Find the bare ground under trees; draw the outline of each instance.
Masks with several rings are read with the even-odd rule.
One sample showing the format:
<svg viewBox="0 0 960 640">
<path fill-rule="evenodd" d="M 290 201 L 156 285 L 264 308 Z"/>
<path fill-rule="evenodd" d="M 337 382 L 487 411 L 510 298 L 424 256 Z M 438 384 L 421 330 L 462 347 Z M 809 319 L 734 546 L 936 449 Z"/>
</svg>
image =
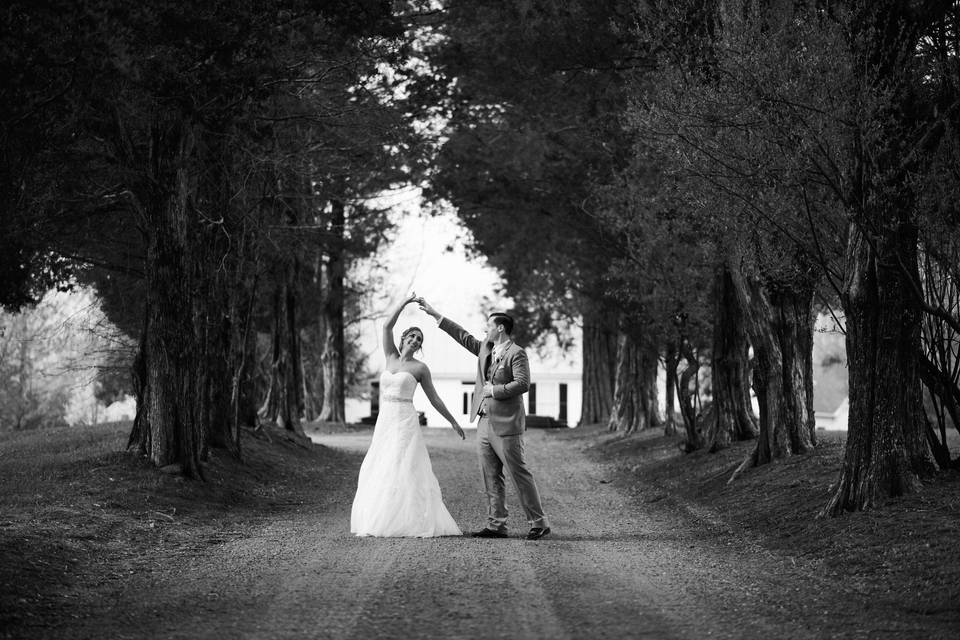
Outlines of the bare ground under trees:
<svg viewBox="0 0 960 640">
<path fill-rule="evenodd" d="M 535 544 L 520 538 L 526 528 L 514 520 L 511 540 L 439 539 L 356 539 L 349 534 L 349 513 L 356 473 L 371 430 L 327 425 L 310 433 L 325 446 L 314 446 L 272 429 L 273 441 L 246 438 L 244 466 L 221 454 L 206 466 L 207 483 L 166 475 L 120 450 L 129 425 L 0 434 L 0 638 L 221 638 L 521 637 L 783 638 L 953 637 L 960 626 L 960 563 L 955 548 L 960 500 L 960 473 L 944 474 L 914 498 L 892 502 L 875 511 L 814 521 L 838 473 L 842 439 L 827 434 L 815 452 L 744 473 L 732 485 L 725 482 L 753 443 L 740 443 L 718 453 L 681 454 L 674 440 L 649 431 L 626 437 L 605 432 L 605 425 L 529 432 L 527 449 L 556 532 Z M 480 524 L 483 502 L 471 435 L 464 444 L 446 430 L 427 430 L 427 443 L 450 511 L 466 531 Z"/>
</svg>

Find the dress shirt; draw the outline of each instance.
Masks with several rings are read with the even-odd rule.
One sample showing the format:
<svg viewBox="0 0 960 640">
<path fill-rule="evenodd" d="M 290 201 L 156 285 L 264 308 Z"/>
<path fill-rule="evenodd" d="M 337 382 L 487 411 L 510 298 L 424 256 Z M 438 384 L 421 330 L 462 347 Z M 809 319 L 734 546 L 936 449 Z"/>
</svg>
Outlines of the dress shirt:
<svg viewBox="0 0 960 640">
<path fill-rule="evenodd" d="M 511 343 L 511 341 L 507 341 L 502 343 L 494 345 L 492 353 L 493 353 L 494 361 L 499 361 L 503 356 L 507 348 Z"/>
</svg>

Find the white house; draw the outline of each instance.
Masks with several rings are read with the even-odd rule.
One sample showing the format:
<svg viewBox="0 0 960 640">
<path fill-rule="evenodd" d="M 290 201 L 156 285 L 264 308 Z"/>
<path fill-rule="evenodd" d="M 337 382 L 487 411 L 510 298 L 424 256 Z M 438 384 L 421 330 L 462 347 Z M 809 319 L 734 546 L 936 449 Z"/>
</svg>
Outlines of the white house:
<svg viewBox="0 0 960 640">
<path fill-rule="evenodd" d="M 848 398 L 844 397 L 836 408 L 831 411 L 831 409 L 815 410 L 815 421 L 817 429 L 830 430 L 847 430 L 848 426 L 848 419 L 849 407 Z"/>
</svg>

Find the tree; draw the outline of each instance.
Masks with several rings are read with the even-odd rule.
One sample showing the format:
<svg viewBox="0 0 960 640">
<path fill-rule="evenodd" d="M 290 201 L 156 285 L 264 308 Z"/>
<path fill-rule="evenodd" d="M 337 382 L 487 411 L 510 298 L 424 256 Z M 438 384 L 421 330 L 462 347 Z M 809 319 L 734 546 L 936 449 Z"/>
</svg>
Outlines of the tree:
<svg viewBox="0 0 960 640">
<path fill-rule="evenodd" d="M 847 43 L 852 64 L 865 71 L 852 86 L 860 111 L 850 134 L 853 138 L 848 168 L 857 179 L 845 183 L 844 198 L 850 213 L 851 228 L 846 256 L 849 265 L 842 290 L 847 329 L 847 353 L 850 366 L 850 405 L 849 432 L 843 467 L 833 496 L 824 511 L 825 515 L 870 508 L 885 498 L 915 491 L 920 478 L 930 474 L 934 467 L 925 438 L 919 364 L 923 302 L 917 294 L 919 226 L 913 212 L 918 197 L 915 176 L 924 174 L 944 134 L 938 107 L 946 95 L 930 104 L 926 93 L 930 90 L 921 56 L 916 55 L 922 39 L 945 23 L 953 3 L 934 2 L 913 6 L 893 2 L 853 3 L 843 22 L 850 34 Z"/>
<path fill-rule="evenodd" d="M 17 315 L 3 313 L 0 317 L 0 372 L 5 382 L 0 391 L 0 430 L 25 430 L 66 425 L 65 416 L 69 397 L 63 376 L 53 375 L 58 352 L 68 346 L 63 333 L 56 335 L 56 326 L 63 321 L 52 304 L 42 302 L 35 307 Z"/>
<path fill-rule="evenodd" d="M 44 28 L 29 32 L 74 53 L 59 72 L 57 60 L 40 61 L 61 77 L 76 78 L 63 93 L 39 104 L 38 110 L 70 110 L 70 135 L 53 139 L 49 148 L 53 196 L 37 189 L 20 210 L 62 232 L 67 217 L 109 234 L 117 220 L 135 219 L 142 237 L 134 253 L 141 251 L 145 298 L 139 354 L 136 360 L 138 412 L 130 442 L 158 465 L 178 464 L 188 476 L 201 476 L 200 461 L 214 433 L 238 434 L 238 382 L 248 361 L 250 300 L 255 289 L 257 260 L 264 255 L 257 245 L 275 213 L 276 185 L 258 179 L 257 150 L 269 147 L 272 129 L 288 121 L 309 119 L 307 113 L 272 121 L 272 97 L 306 86 L 324 83 L 325 57 L 349 57 L 365 38 L 391 37 L 399 33 L 385 2 L 315 4 L 291 0 L 257 5 L 188 3 L 173 9 L 162 3 L 149 3 L 134 10 L 108 0 L 91 4 L 35 7 L 18 3 L 4 16 L 27 24 L 42 23 Z M 82 258 L 94 243 L 88 233 L 65 243 L 46 236 L 39 251 Z M 232 153 L 236 150 L 252 151 L 250 157 Z"/>
<path fill-rule="evenodd" d="M 955 227 L 940 207 L 931 206 L 927 194 L 939 191 L 930 179 L 955 146 L 949 125 L 955 118 L 954 65 L 947 63 L 955 16 L 951 3 L 852 3 L 834 4 L 769 3 L 764 5 L 687 3 L 718 15 L 700 56 L 675 56 L 674 68 L 683 70 L 646 102 L 658 110 L 664 135 L 685 148 L 686 175 L 696 179 L 689 183 L 734 218 L 737 239 L 725 253 L 757 358 L 755 375 L 762 408 L 773 394 L 790 401 L 761 411 L 761 433 L 756 454 L 803 451 L 807 409 L 804 374 L 812 294 L 840 299 L 846 320 L 850 380 L 851 422 L 844 467 L 827 514 L 872 506 L 885 497 L 909 492 L 933 468 L 926 448 L 920 391 L 920 323 L 923 312 L 954 324 L 953 311 L 923 287 L 917 268 L 921 237 L 934 246 Z M 764 432 L 764 413 L 793 420 L 802 430 L 788 429 L 780 440 L 775 429 Z M 942 376 L 927 372 L 928 390 L 941 398 L 953 393 Z M 832 295 L 819 291 L 823 282 L 831 284 Z"/>
<path fill-rule="evenodd" d="M 753 378 L 761 408 L 756 449 L 750 459 L 754 464 L 809 450 L 815 443 L 812 407 L 812 370 L 808 348 L 812 343 L 813 317 L 812 302 L 822 271 L 831 265 L 810 258 L 823 252 L 815 231 L 811 234 L 807 220 L 830 220 L 830 199 L 812 168 L 783 150 L 797 141 L 779 105 L 796 97 L 791 94 L 812 69 L 796 74 L 786 63 L 799 45 L 796 34 L 786 35 L 780 28 L 783 8 L 776 4 L 730 12 L 731 6 L 693 2 L 659 7 L 648 28 L 664 33 L 659 70 L 637 85 L 638 107 L 631 115 L 641 137 L 651 140 L 666 161 L 661 167 L 682 182 L 688 216 L 713 236 L 716 249 L 713 363 L 713 393 L 708 440 L 715 451 L 734 438 L 751 438 L 755 430 L 746 387 L 746 338 L 754 349 Z"/>
<path fill-rule="evenodd" d="M 596 3 L 557 3 L 447 2 L 436 38 L 425 50 L 432 74 L 418 87 L 429 104 L 439 100 L 446 108 L 446 139 L 437 158 L 437 171 L 429 176 L 431 197 L 451 201 L 475 239 L 475 248 L 503 273 L 505 289 L 529 324 L 543 332 L 558 324 L 552 319 L 580 318 L 583 324 L 583 422 L 608 421 L 614 394 L 619 317 L 616 302 L 604 293 L 603 279 L 609 259 L 620 251 L 616 238 L 605 233 L 585 206 L 594 185 L 606 182 L 628 146 L 616 119 L 623 106 L 617 65 L 623 60 L 630 9 L 626 3 L 612 1 Z M 531 251 L 527 238 L 537 237 L 536 251 Z"/>
<path fill-rule="evenodd" d="M 40 302 L 16 313 L 0 312 L 0 374 L 5 382 L 0 392 L 0 429 L 24 430 L 95 422 L 98 417 L 98 403 L 108 404 L 117 398 L 101 394 L 100 373 L 110 367 L 112 357 L 124 351 L 115 344 L 123 338 L 105 318 L 93 293 L 85 288 L 71 293 L 49 291 Z"/>
<path fill-rule="evenodd" d="M 713 247 L 704 241 L 706 229 L 701 221 L 687 215 L 687 202 L 683 184 L 668 172 L 661 170 L 666 160 L 657 149 L 638 141 L 632 162 L 619 173 L 616 180 L 594 194 L 598 221 L 610 234 L 620 238 L 626 248 L 622 256 L 609 265 L 605 281 L 607 290 L 619 303 L 623 317 L 628 318 L 645 343 L 649 356 L 662 351 L 666 377 L 666 404 L 665 431 L 674 433 L 674 400 L 678 400 L 687 437 L 683 448 L 689 451 L 700 448 L 707 442 L 696 407 L 699 402 L 699 374 L 701 355 L 705 353 L 710 322 L 709 299 L 703 281 L 709 281 Z M 650 370 L 647 381 L 632 387 L 648 398 L 656 385 Z M 651 425 L 657 421 L 651 414 L 644 422 Z"/>
<path fill-rule="evenodd" d="M 620 336 L 617 351 L 617 367 L 614 400 L 608 427 L 612 431 L 621 430 L 628 434 L 644 429 L 661 425 L 661 420 L 658 409 L 657 378 L 659 359 L 656 345 L 652 346 L 644 344 L 643 340 L 624 332 Z"/>
<path fill-rule="evenodd" d="M 732 442 L 755 438 L 759 431 L 759 424 L 753 411 L 750 390 L 751 377 L 749 359 L 750 342 L 740 304 L 736 297 L 735 287 L 730 270 L 724 262 L 716 266 L 712 347 L 712 373 L 715 420 L 708 436 L 710 451 L 717 451 L 726 447 Z"/>
<path fill-rule="evenodd" d="M 0 41 L 0 73 L 6 79 L 0 98 L 0 207 L 5 212 L 0 218 L 0 305 L 12 312 L 36 303 L 53 287 L 65 287 L 74 272 L 69 261 L 48 250 L 49 239 L 56 229 L 56 215 L 37 215 L 52 207 L 65 174 L 59 151 L 69 143 L 75 128 L 76 113 L 71 107 L 71 100 L 78 92 L 76 79 L 71 72 L 72 53 L 59 36 L 63 26 L 55 6 L 30 8 L 26 3 L 9 3 L 0 19 L 4 36 Z"/>
</svg>

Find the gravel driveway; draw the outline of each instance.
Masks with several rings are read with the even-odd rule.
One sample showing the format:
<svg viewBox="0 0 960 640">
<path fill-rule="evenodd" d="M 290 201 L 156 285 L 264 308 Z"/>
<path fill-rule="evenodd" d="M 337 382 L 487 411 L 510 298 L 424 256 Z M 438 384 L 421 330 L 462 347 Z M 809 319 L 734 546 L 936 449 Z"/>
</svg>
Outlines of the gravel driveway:
<svg viewBox="0 0 960 640">
<path fill-rule="evenodd" d="M 340 450 L 329 467 L 310 473 L 320 481 L 300 491 L 301 501 L 191 549 L 159 548 L 147 567 L 117 581 L 94 600 L 75 601 L 75 623 L 42 629 L 35 637 L 78 638 L 447 638 L 830 638 L 917 637 L 915 623 L 895 622 L 846 589 L 818 577 L 816 568 L 767 551 L 708 511 L 660 499 L 623 472 L 587 453 L 588 440 L 568 430 L 530 430 L 526 449 L 555 531 L 538 542 L 525 541 L 526 523 L 513 520 L 510 539 L 358 539 L 349 534 L 349 515 L 359 462 L 372 434 L 366 430 L 313 436 L 318 443 Z M 483 525 L 485 507 L 471 430 L 463 443 L 447 430 L 424 430 L 448 509 L 466 532 Z M 517 515 L 519 507 L 511 486 L 507 503 Z"/>
</svg>

